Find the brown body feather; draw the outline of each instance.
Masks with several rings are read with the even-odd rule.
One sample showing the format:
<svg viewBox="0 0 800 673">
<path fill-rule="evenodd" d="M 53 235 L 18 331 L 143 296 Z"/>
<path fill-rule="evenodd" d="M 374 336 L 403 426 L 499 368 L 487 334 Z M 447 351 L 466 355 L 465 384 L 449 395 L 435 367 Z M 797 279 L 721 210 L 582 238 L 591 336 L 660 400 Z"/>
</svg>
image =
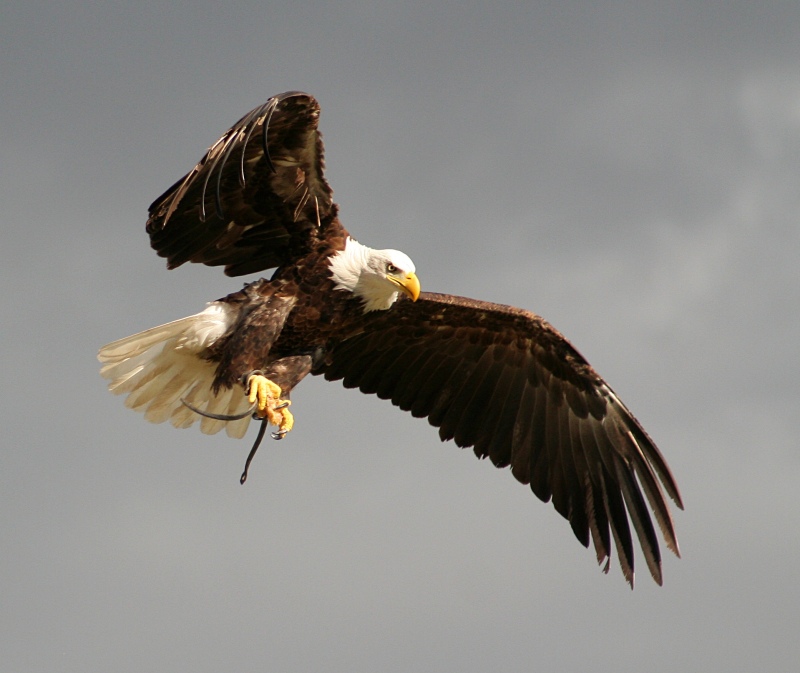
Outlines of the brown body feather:
<svg viewBox="0 0 800 673">
<path fill-rule="evenodd" d="M 669 548 L 678 554 L 678 545 L 666 496 L 682 507 L 677 485 L 657 447 L 611 389 L 562 335 L 540 317 L 520 309 L 446 295 L 425 294 L 416 302 L 401 298 L 389 310 L 364 313 L 360 299 L 335 288 L 330 273 L 330 256 L 344 249 L 348 233 L 340 224 L 330 188 L 323 178 L 323 147 L 317 128 L 319 105 L 307 94 L 292 92 L 273 98 L 241 119 L 212 147 L 196 168 L 152 204 L 147 229 L 153 246 L 172 268 L 188 261 L 224 266 L 230 276 L 277 268 L 271 279 L 258 281 L 220 301 L 239 308 L 236 324 L 203 354 L 217 366 L 213 389 L 231 389 L 246 373 L 259 368 L 288 394 L 309 371 L 380 397 L 438 427 L 440 438 L 474 450 L 475 454 L 511 471 L 543 501 L 551 500 L 584 546 L 592 540 L 599 562 L 609 558 L 615 545 L 624 575 L 632 586 L 634 562 L 630 519 L 652 576 L 661 584 L 661 558 L 651 510 Z"/>
</svg>

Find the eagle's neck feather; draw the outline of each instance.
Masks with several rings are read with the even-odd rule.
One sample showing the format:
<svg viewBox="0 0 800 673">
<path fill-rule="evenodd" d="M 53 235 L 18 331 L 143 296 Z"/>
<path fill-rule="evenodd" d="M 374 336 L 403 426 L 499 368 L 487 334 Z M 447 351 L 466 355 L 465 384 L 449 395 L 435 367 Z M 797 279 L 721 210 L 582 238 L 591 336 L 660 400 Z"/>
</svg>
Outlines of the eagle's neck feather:
<svg viewBox="0 0 800 673">
<path fill-rule="evenodd" d="M 370 262 L 376 251 L 348 237 L 346 241 L 345 248 L 331 257 L 330 264 L 331 273 L 336 290 L 343 290 L 351 292 L 362 300 L 364 304 L 364 312 L 389 309 L 396 300 L 398 293 L 392 285 L 370 268 Z"/>
</svg>

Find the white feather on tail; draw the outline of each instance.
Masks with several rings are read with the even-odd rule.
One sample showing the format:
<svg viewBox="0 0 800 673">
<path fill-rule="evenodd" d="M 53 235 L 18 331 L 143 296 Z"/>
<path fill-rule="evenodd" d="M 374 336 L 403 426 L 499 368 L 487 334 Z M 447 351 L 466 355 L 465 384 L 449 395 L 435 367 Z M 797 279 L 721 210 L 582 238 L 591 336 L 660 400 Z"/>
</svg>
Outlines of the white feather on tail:
<svg viewBox="0 0 800 673">
<path fill-rule="evenodd" d="M 242 388 L 222 389 L 217 396 L 211 390 L 217 365 L 202 358 L 202 352 L 226 333 L 236 319 L 239 312 L 228 304 L 213 301 L 200 313 L 149 329 L 113 342 L 99 349 L 98 358 L 104 364 L 100 374 L 109 381 L 109 390 L 115 394 L 128 395 L 125 404 L 131 409 L 144 412 L 145 419 L 156 424 L 169 420 L 176 428 L 187 428 L 199 420 L 202 433 L 213 434 L 225 428 L 229 436 L 237 438 L 244 436 L 250 421 L 250 415 L 236 421 L 223 421 L 200 416 L 184 405 L 181 400 L 185 400 L 200 410 L 215 414 L 232 415 L 245 412 L 250 406 Z"/>
</svg>

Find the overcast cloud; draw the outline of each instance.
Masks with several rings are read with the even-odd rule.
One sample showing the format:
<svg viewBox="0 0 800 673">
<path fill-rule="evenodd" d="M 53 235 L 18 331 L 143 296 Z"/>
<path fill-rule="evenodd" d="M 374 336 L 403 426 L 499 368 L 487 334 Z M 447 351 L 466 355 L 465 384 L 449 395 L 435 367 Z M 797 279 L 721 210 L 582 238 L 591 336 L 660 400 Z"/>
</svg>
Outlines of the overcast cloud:
<svg viewBox="0 0 800 673">
<path fill-rule="evenodd" d="M 0 487 L 0 671 L 482 671 L 791 671 L 800 662 L 800 473 L 797 351 L 800 340 L 800 4 L 793 2 L 338 2 L 296 3 L 32 2 L 2 6 L 0 96 L 3 298 Z M 657 441 L 679 481 L 687 508 L 675 516 L 684 559 L 665 558 L 665 587 L 655 587 L 641 566 L 631 593 L 615 564 L 605 577 L 556 512 L 503 472 L 438 439 L 434 429 L 380 401 L 314 378 L 293 394 L 296 428 L 285 441 L 261 448 L 244 488 L 237 481 L 251 442 L 151 425 L 106 392 L 94 354 L 107 341 L 189 314 L 242 285 L 215 269 L 186 267 L 170 273 L 150 248 L 143 228 L 148 204 L 189 169 L 232 122 L 268 97 L 289 89 L 307 90 L 321 101 L 329 178 L 345 225 L 368 246 L 400 248 L 414 259 L 424 288 L 513 304 L 539 312 L 566 334 L 617 391 Z"/>
</svg>

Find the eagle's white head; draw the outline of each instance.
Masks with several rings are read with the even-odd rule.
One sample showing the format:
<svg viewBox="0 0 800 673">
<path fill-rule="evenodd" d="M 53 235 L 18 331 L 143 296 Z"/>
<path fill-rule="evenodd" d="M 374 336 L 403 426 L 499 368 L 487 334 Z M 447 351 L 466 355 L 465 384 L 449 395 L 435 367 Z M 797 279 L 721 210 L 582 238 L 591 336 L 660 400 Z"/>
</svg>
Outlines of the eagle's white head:
<svg viewBox="0 0 800 673">
<path fill-rule="evenodd" d="M 420 284 L 415 272 L 415 266 L 408 256 L 398 250 L 375 250 L 363 245 L 348 236 L 344 250 L 340 251 L 331 257 L 330 266 L 336 290 L 349 290 L 364 301 L 364 312 L 389 309 L 396 300 L 399 292 L 403 292 L 416 301 L 420 292 Z"/>
</svg>

